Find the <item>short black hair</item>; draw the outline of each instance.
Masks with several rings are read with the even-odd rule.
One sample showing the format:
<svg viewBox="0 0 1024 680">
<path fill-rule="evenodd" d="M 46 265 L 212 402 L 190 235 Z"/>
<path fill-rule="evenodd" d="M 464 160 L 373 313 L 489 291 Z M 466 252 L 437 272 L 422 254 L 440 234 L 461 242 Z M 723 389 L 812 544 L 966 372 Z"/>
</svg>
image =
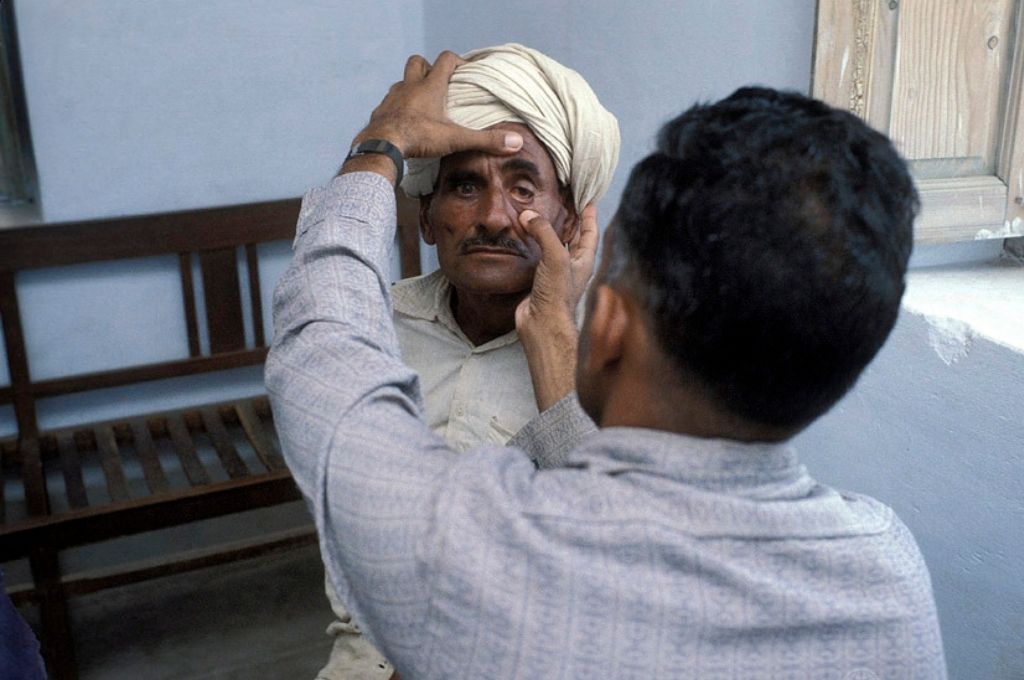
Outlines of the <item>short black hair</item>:
<svg viewBox="0 0 1024 680">
<path fill-rule="evenodd" d="M 798 93 L 744 87 L 718 103 L 694 106 L 661 128 L 656 150 L 635 166 L 622 195 L 606 282 L 627 284 L 645 306 L 657 340 L 683 374 L 699 379 L 724 408 L 750 421 L 783 428 L 801 428 L 828 410 L 852 385 L 883 344 L 897 318 L 912 241 L 912 224 L 920 203 L 906 165 L 889 140 L 855 116 Z"/>
</svg>

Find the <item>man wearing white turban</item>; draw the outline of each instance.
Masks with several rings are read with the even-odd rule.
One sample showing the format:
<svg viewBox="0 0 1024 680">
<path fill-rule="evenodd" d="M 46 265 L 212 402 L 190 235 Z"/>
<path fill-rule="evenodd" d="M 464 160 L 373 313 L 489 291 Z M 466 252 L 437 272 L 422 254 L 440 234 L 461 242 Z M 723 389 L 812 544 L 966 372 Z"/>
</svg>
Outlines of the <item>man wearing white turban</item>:
<svg viewBox="0 0 1024 680">
<path fill-rule="evenodd" d="M 560 182 L 571 187 L 574 205 L 578 212 L 601 197 L 607 189 L 618 160 L 620 140 L 617 121 L 614 116 L 602 107 L 593 91 L 579 74 L 535 50 L 513 43 L 471 51 L 462 57 L 470 62 L 456 69 L 449 86 L 448 99 L 448 115 L 453 122 L 477 131 L 502 123 L 521 123 L 527 126 L 544 146 L 554 164 Z M 412 159 L 401 187 L 411 196 L 422 196 L 434 192 L 439 166 L 438 160 Z"/>
<path fill-rule="evenodd" d="M 469 151 L 432 159 L 410 159 L 401 188 L 410 196 L 420 198 L 420 228 L 426 243 L 437 246 L 439 271 L 399 282 L 392 287 L 395 328 L 404 361 L 418 373 L 427 424 L 458 452 L 483 443 L 504 443 L 539 413 L 525 355 L 515 330 L 515 309 L 530 291 L 541 250 L 518 226 L 518 214 L 529 208 L 551 221 L 565 244 L 577 237 L 582 209 L 601 198 L 608 186 L 618 159 L 619 133 L 616 118 L 602 107 L 582 76 L 535 50 L 515 43 L 468 52 L 450 80 L 447 103 L 448 118 L 473 130 L 498 129 L 521 135 L 523 144 L 515 155 L 498 156 Z M 338 620 L 327 628 L 335 640 L 330 659 L 317 680 L 390 678 L 394 668 L 360 633 L 327 579 L 326 592 Z"/>
</svg>

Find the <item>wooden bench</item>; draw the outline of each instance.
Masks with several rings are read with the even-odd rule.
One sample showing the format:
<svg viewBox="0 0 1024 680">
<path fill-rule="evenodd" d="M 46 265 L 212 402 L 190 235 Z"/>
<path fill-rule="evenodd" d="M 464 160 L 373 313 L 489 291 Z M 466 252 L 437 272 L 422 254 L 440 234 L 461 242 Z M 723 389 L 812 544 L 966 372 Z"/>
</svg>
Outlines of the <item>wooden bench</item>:
<svg viewBox="0 0 1024 680">
<path fill-rule="evenodd" d="M 0 387 L 0 405 L 14 405 L 17 435 L 0 441 L 0 563 L 28 557 L 33 585 L 9 592 L 15 603 L 40 606 L 40 637 L 51 678 L 77 678 L 68 598 L 134 582 L 313 543 L 316 536 L 310 528 L 285 537 L 226 550 L 169 557 L 155 562 L 76 577 L 61 570 L 61 550 L 299 499 L 299 493 L 281 457 L 265 395 L 154 413 L 131 413 L 112 421 L 88 423 L 49 431 L 39 428 L 36 402 L 50 397 L 261 364 L 267 352 L 257 251 L 258 244 L 292 238 L 300 201 L 288 200 L 184 212 L 0 230 L 0 307 L 10 384 Z M 157 256 L 176 256 L 188 339 L 180 359 L 55 378 L 35 379 L 29 362 L 18 292 L 20 271 Z M 419 252 L 416 228 L 405 228 L 399 239 L 403 276 L 419 273 Z M 198 264 L 208 341 L 202 342 L 193 267 Z M 415 206 L 403 204 L 404 223 L 415 225 Z M 104 485 L 87 489 L 86 478 L 102 473 Z M 239 265 L 247 272 L 248 295 L 240 289 Z M 252 337 L 246 340 L 243 306 L 247 307 Z"/>
</svg>

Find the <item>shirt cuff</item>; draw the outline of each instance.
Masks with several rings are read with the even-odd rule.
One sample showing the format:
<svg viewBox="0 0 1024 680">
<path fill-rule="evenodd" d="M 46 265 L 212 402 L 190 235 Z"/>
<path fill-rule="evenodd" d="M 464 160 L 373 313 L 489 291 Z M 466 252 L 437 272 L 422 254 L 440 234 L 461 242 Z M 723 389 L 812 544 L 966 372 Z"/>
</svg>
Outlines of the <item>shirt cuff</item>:
<svg viewBox="0 0 1024 680">
<path fill-rule="evenodd" d="M 576 393 L 572 392 L 530 421 L 512 437 L 508 444 L 524 450 L 540 469 L 559 467 L 566 462 L 569 452 L 578 446 L 582 440 L 597 431 L 597 427 L 580 406 Z"/>
</svg>

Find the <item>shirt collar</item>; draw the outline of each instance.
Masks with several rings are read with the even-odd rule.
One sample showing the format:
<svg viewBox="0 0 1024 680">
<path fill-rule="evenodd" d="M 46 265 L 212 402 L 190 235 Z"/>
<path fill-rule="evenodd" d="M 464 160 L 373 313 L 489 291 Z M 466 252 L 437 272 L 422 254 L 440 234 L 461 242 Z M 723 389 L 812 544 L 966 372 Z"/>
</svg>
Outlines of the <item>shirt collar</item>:
<svg viewBox="0 0 1024 680">
<path fill-rule="evenodd" d="M 608 428 L 595 433 L 569 455 L 565 467 L 581 469 L 593 474 L 588 488 L 582 491 L 577 486 L 564 502 L 596 522 L 606 516 L 620 522 L 625 516 L 648 522 L 653 516 L 662 523 L 694 536 L 766 539 L 782 539 L 857 536 L 883 532 L 892 524 L 892 510 L 868 497 L 845 493 L 817 484 L 798 461 L 794 448 L 787 444 L 746 444 L 729 440 L 699 438 L 640 428 Z M 637 504 L 634 488 L 645 488 L 643 504 Z"/>
<path fill-rule="evenodd" d="M 450 308 L 448 304 L 449 288 L 449 282 L 439 269 L 434 272 L 420 276 L 401 280 L 395 283 L 392 288 L 393 304 L 395 311 L 411 317 L 429 321 L 438 320 L 447 309 L 447 316 L 451 317 Z"/>
<path fill-rule="evenodd" d="M 722 439 L 707 439 L 649 429 L 617 427 L 603 429 L 584 443 L 570 458 L 571 463 L 584 464 L 590 469 L 605 474 L 619 474 L 632 471 L 652 473 L 709 490 L 729 492 L 750 497 L 801 495 L 813 484 L 804 466 L 799 462 L 794 448 L 790 444 L 746 443 Z"/>
<path fill-rule="evenodd" d="M 399 281 L 395 283 L 392 289 L 393 308 L 396 312 L 413 318 L 439 323 L 472 347 L 474 352 L 485 352 L 518 342 L 518 336 L 515 329 L 475 348 L 462 331 L 452 313 L 450 303 L 451 285 L 440 269 L 428 274 Z"/>
</svg>

